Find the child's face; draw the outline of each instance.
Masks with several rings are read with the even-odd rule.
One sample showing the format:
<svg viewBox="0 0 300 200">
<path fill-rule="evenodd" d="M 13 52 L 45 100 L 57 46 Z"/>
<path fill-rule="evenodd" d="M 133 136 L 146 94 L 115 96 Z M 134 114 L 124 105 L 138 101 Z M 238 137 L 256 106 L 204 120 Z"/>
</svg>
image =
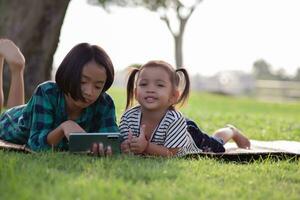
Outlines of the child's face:
<svg viewBox="0 0 300 200">
<path fill-rule="evenodd" d="M 105 84 L 107 78 L 106 73 L 106 71 L 104 67 L 98 64 L 94 61 L 89 61 L 84 67 L 82 71 L 81 80 L 81 86 L 82 96 L 84 97 L 85 101 L 80 100 L 76 101 L 74 101 L 75 106 L 79 107 L 80 108 L 85 108 L 89 106 L 95 102 L 101 93 Z"/>
<path fill-rule="evenodd" d="M 135 91 L 135 96 L 137 100 L 142 107 L 146 109 L 153 110 L 157 110 L 161 109 L 164 110 L 176 102 L 177 98 L 176 94 L 171 83 L 169 75 L 165 69 L 158 67 L 147 67 L 140 72 Z"/>
</svg>

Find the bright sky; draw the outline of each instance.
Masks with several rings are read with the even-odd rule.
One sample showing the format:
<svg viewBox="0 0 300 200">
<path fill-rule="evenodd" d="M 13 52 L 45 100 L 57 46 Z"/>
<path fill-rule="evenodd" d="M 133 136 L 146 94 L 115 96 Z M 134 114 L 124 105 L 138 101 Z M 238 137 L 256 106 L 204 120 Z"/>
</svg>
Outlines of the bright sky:
<svg viewBox="0 0 300 200">
<path fill-rule="evenodd" d="M 262 58 L 272 65 L 273 69 L 284 68 L 287 73 L 291 74 L 296 72 L 296 68 L 300 66 L 300 0 L 203 0 L 192 15 L 187 25 L 184 37 L 184 63 L 190 74 L 199 73 L 203 75 L 210 75 L 223 70 L 239 70 L 250 72 L 253 64 L 256 60 Z M 105 49 L 110 56 L 117 71 L 121 70 L 133 63 L 144 63 L 152 59 L 162 59 L 175 65 L 173 39 L 164 22 L 159 19 L 159 15 L 141 8 L 114 8 L 110 14 L 101 8 L 87 4 L 85 0 L 71 0 L 68 8 L 62 29 L 58 48 L 54 58 L 54 65 L 58 66 L 69 50 L 78 43 L 87 42 L 99 45 Z"/>
</svg>

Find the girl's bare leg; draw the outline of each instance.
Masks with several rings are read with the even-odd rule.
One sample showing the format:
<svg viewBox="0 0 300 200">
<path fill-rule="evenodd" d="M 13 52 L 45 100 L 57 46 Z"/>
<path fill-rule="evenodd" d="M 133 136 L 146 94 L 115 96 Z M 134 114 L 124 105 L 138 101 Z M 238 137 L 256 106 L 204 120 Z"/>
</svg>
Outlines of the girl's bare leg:
<svg viewBox="0 0 300 200">
<path fill-rule="evenodd" d="M 7 104 L 7 108 L 10 108 L 15 106 L 24 104 L 25 103 L 24 84 L 24 70 L 22 70 L 18 71 L 12 72 L 11 77 L 11 82 L 8 99 Z M 14 67 L 16 66 L 11 66 Z"/>
<path fill-rule="evenodd" d="M 232 125 L 229 125 L 229 124 L 224 128 L 222 128 L 218 130 L 214 133 L 214 137 L 216 137 L 221 138 L 226 144 L 231 138 L 236 143 L 238 147 L 243 148 L 249 149 L 251 145 L 249 139 L 241 133 L 241 131 L 237 129 L 237 128 Z"/>
<path fill-rule="evenodd" d="M 19 105 L 24 104 L 24 77 L 25 59 L 23 55 L 19 49 L 12 41 L 5 39 L 0 39 L 0 57 L 4 58 L 8 64 L 10 69 L 11 75 L 11 81 L 7 105 L 8 108 Z M 2 91 L 2 97 L 4 100 L 3 93 L 3 88 Z M 2 80 L 2 75 L 1 77 L 1 82 Z M 3 99 L 2 101 L 2 106 L 3 104 Z M 1 87 L 2 89 L 2 85 L 1 83 Z"/>
</svg>

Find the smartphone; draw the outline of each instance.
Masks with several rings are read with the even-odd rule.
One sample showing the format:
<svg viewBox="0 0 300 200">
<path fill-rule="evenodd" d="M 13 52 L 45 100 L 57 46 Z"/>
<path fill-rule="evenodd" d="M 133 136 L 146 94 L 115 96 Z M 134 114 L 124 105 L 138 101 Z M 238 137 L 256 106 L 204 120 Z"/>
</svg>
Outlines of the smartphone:
<svg viewBox="0 0 300 200">
<path fill-rule="evenodd" d="M 70 133 L 69 138 L 69 151 L 71 152 L 78 153 L 82 152 L 82 153 L 90 151 L 93 143 L 100 143 L 100 142 L 104 145 L 104 149 L 105 148 L 110 145 L 112 149 L 113 154 L 119 154 L 121 153 L 120 146 L 121 142 L 120 137 L 120 133 Z"/>
</svg>

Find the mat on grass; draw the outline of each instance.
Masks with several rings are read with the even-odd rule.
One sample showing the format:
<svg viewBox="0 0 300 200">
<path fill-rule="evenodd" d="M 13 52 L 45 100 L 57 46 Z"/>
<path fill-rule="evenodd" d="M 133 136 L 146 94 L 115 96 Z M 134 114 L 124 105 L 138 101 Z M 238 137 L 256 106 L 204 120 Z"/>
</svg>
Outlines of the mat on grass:
<svg viewBox="0 0 300 200">
<path fill-rule="evenodd" d="M 225 145 L 226 153 L 212 153 L 208 152 L 194 153 L 185 155 L 186 158 L 196 158 L 203 157 L 218 158 L 227 160 L 232 161 L 250 161 L 260 159 L 266 159 L 270 158 L 281 159 L 300 159 L 300 142 L 292 141 L 279 140 L 273 141 L 263 141 L 251 140 L 251 149 L 243 149 L 239 148 L 233 143 L 228 143 Z M 20 145 L 11 143 L 1 140 L 0 141 L 0 149 L 8 150 L 13 151 L 18 151 L 28 153 L 36 153 L 31 150 L 24 145 Z"/>
<path fill-rule="evenodd" d="M 213 153 L 207 152 L 187 154 L 185 157 L 190 158 L 208 157 L 215 158 L 220 158 L 225 160 L 234 161 L 250 161 L 260 159 L 269 159 L 267 158 L 276 159 L 292 159 L 296 160 L 300 158 L 300 142 L 292 141 L 281 140 L 269 141 L 265 141 L 251 140 L 251 149 L 245 149 L 239 148 L 233 143 L 229 143 L 225 144 L 226 153 Z"/>
<path fill-rule="evenodd" d="M 8 142 L 4 141 L 5 140 L 0 140 L 0 149 L 2 149 L 12 151 L 18 151 L 28 153 L 36 153 L 25 146 L 27 145 L 21 145 Z"/>
</svg>

